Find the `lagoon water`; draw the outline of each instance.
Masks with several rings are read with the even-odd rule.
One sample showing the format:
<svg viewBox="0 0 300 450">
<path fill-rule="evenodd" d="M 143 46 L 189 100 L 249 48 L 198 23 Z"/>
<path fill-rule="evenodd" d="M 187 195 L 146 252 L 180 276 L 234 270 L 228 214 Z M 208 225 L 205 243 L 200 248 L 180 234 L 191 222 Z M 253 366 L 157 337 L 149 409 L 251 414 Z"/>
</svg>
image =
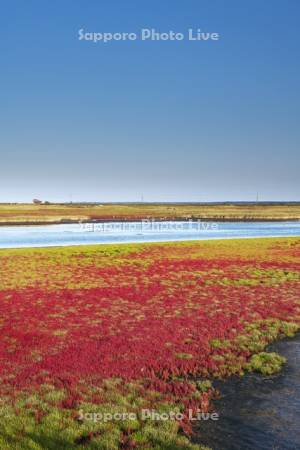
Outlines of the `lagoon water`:
<svg viewBox="0 0 300 450">
<path fill-rule="evenodd" d="M 264 376 L 252 373 L 240 378 L 234 377 L 224 381 L 214 382 L 214 386 L 221 391 L 221 399 L 215 402 L 215 409 L 219 416 L 219 421 L 208 420 L 195 423 L 195 432 L 194 441 L 204 444 L 215 450 L 300 450 L 300 431 L 299 422 L 300 400 L 300 333 L 295 338 L 282 340 L 269 346 L 267 350 L 277 352 L 286 358 L 287 362 L 282 371 L 271 376 Z"/>
<path fill-rule="evenodd" d="M 183 221 L 162 222 L 145 221 L 141 222 L 115 222 L 97 223 L 26 226 L 0 226 L 0 248 L 42 247 L 116 243 L 151 242 L 174 241 L 219 239 L 228 238 L 237 238 L 295 236 L 300 236 L 300 221 L 272 222 L 217 222 Z"/>
</svg>

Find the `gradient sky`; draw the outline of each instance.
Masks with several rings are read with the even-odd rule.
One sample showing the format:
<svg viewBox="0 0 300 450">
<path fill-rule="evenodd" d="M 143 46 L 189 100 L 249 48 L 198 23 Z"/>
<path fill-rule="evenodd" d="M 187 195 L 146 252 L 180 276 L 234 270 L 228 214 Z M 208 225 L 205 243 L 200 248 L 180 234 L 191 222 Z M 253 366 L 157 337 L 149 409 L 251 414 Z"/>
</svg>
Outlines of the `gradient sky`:
<svg viewBox="0 0 300 450">
<path fill-rule="evenodd" d="M 300 35 L 299 31 L 300 5 L 299 0 L 125 0 L 1 0 L 0 79 L 0 201 L 30 201 L 35 197 L 53 201 L 137 201 L 143 193 L 145 201 L 198 201 L 255 200 L 258 191 L 260 200 L 300 200 L 299 168 L 300 164 Z M 155 28 L 160 31 L 186 32 L 189 27 L 221 33 L 219 42 L 141 42 L 90 43 L 78 40 L 78 30 L 101 32 L 138 32 L 142 28 Z"/>
</svg>

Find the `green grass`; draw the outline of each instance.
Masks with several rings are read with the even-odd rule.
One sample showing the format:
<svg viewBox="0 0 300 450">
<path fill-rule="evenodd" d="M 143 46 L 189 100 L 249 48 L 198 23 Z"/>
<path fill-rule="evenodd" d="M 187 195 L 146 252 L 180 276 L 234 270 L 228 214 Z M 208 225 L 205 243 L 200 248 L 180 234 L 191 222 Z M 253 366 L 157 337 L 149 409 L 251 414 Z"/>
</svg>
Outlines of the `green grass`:
<svg viewBox="0 0 300 450">
<path fill-rule="evenodd" d="M 94 404 L 91 397 L 78 403 L 76 419 L 73 410 L 61 407 L 61 402 L 67 394 L 63 391 L 49 385 L 44 385 L 41 390 L 30 395 L 20 394 L 14 403 L 9 403 L 2 400 L 0 404 L 0 450 L 70 450 L 75 448 L 79 450 L 87 449 L 114 450 L 129 448 L 164 450 L 206 450 L 204 446 L 192 444 L 188 439 L 179 432 L 179 425 L 175 420 L 155 421 L 148 419 L 142 419 L 137 412 L 136 419 L 133 417 L 127 420 L 117 421 L 102 421 L 99 415 L 136 411 L 147 404 L 139 396 L 138 384 L 133 383 L 127 385 L 127 395 L 116 394 L 116 389 L 120 388 L 118 380 L 111 380 L 106 383 L 105 402 L 101 404 Z M 171 411 L 179 412 L 181 408 L 170 403 L 161 403 L 156 406 L 155 411 L 160 414 Z M 203 381 L 203 388 L 208 389 L 209 385 Z"/>
</svg>

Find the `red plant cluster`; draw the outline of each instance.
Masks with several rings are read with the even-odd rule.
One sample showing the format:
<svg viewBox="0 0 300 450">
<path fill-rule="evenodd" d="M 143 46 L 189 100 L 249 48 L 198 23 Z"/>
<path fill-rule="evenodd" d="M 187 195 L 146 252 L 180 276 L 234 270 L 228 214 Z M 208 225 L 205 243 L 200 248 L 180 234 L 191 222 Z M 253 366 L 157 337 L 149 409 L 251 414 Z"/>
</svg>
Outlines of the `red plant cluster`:
<svg viewBox="0 0 300 450">
<path fill-rule="evenodd" d="M 299 240 L 271 240 L 240 241 L 231 246 L 230 241 L 221 243 L 156 244 L 139 246 L 126 246 L 120 251 L 114 246 L 104 248 L 35 250 L 27 253 L 23 250 L 0 253 L 1 268 L 0 313 L 1 336 L 0 341 L 0 377 L 5 388 L 16 390 L 50 381 L 58 385 L 72 386 L 83 380 L 92 383 L 98 383 L 107 378 L 120 377 L 126 380 L 144 380 L 150 387 L 178 396 L 182 390 L 190 389 L 183 384 L 164 381 L 195 374 L 205 377 L 216 374 L 227 375 L 221 355 L 228 350 L 212 347 L 212 340 L 227 340 L 234 343 L 235 338 L 245 332 L 246 325 L 261 319 L 275 318 L 294 321 L 299 319 Z M 236 362 L 250 355 L 248 351 L 232 345 L 231 352 Z"/>
</svg>

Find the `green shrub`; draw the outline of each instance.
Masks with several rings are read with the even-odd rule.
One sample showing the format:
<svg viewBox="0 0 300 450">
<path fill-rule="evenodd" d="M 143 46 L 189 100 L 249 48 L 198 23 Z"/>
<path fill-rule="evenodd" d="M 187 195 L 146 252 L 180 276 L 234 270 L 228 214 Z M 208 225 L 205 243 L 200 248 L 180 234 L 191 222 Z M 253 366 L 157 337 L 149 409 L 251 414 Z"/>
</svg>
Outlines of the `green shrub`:
<svg viewBox="0 0 300 450">
<path fill-rule="evenodd" d="M 248 370 L 253 371 L 259 372 L 265 375 L 270 375 L 278 372 L 281 370 L 282 366 L 286 361 L 286 359 L 278 354 L 274 352 L 270 353 L 265 352 L 261 352 L 251 357 L 246 367 Z"/>
</svg>

